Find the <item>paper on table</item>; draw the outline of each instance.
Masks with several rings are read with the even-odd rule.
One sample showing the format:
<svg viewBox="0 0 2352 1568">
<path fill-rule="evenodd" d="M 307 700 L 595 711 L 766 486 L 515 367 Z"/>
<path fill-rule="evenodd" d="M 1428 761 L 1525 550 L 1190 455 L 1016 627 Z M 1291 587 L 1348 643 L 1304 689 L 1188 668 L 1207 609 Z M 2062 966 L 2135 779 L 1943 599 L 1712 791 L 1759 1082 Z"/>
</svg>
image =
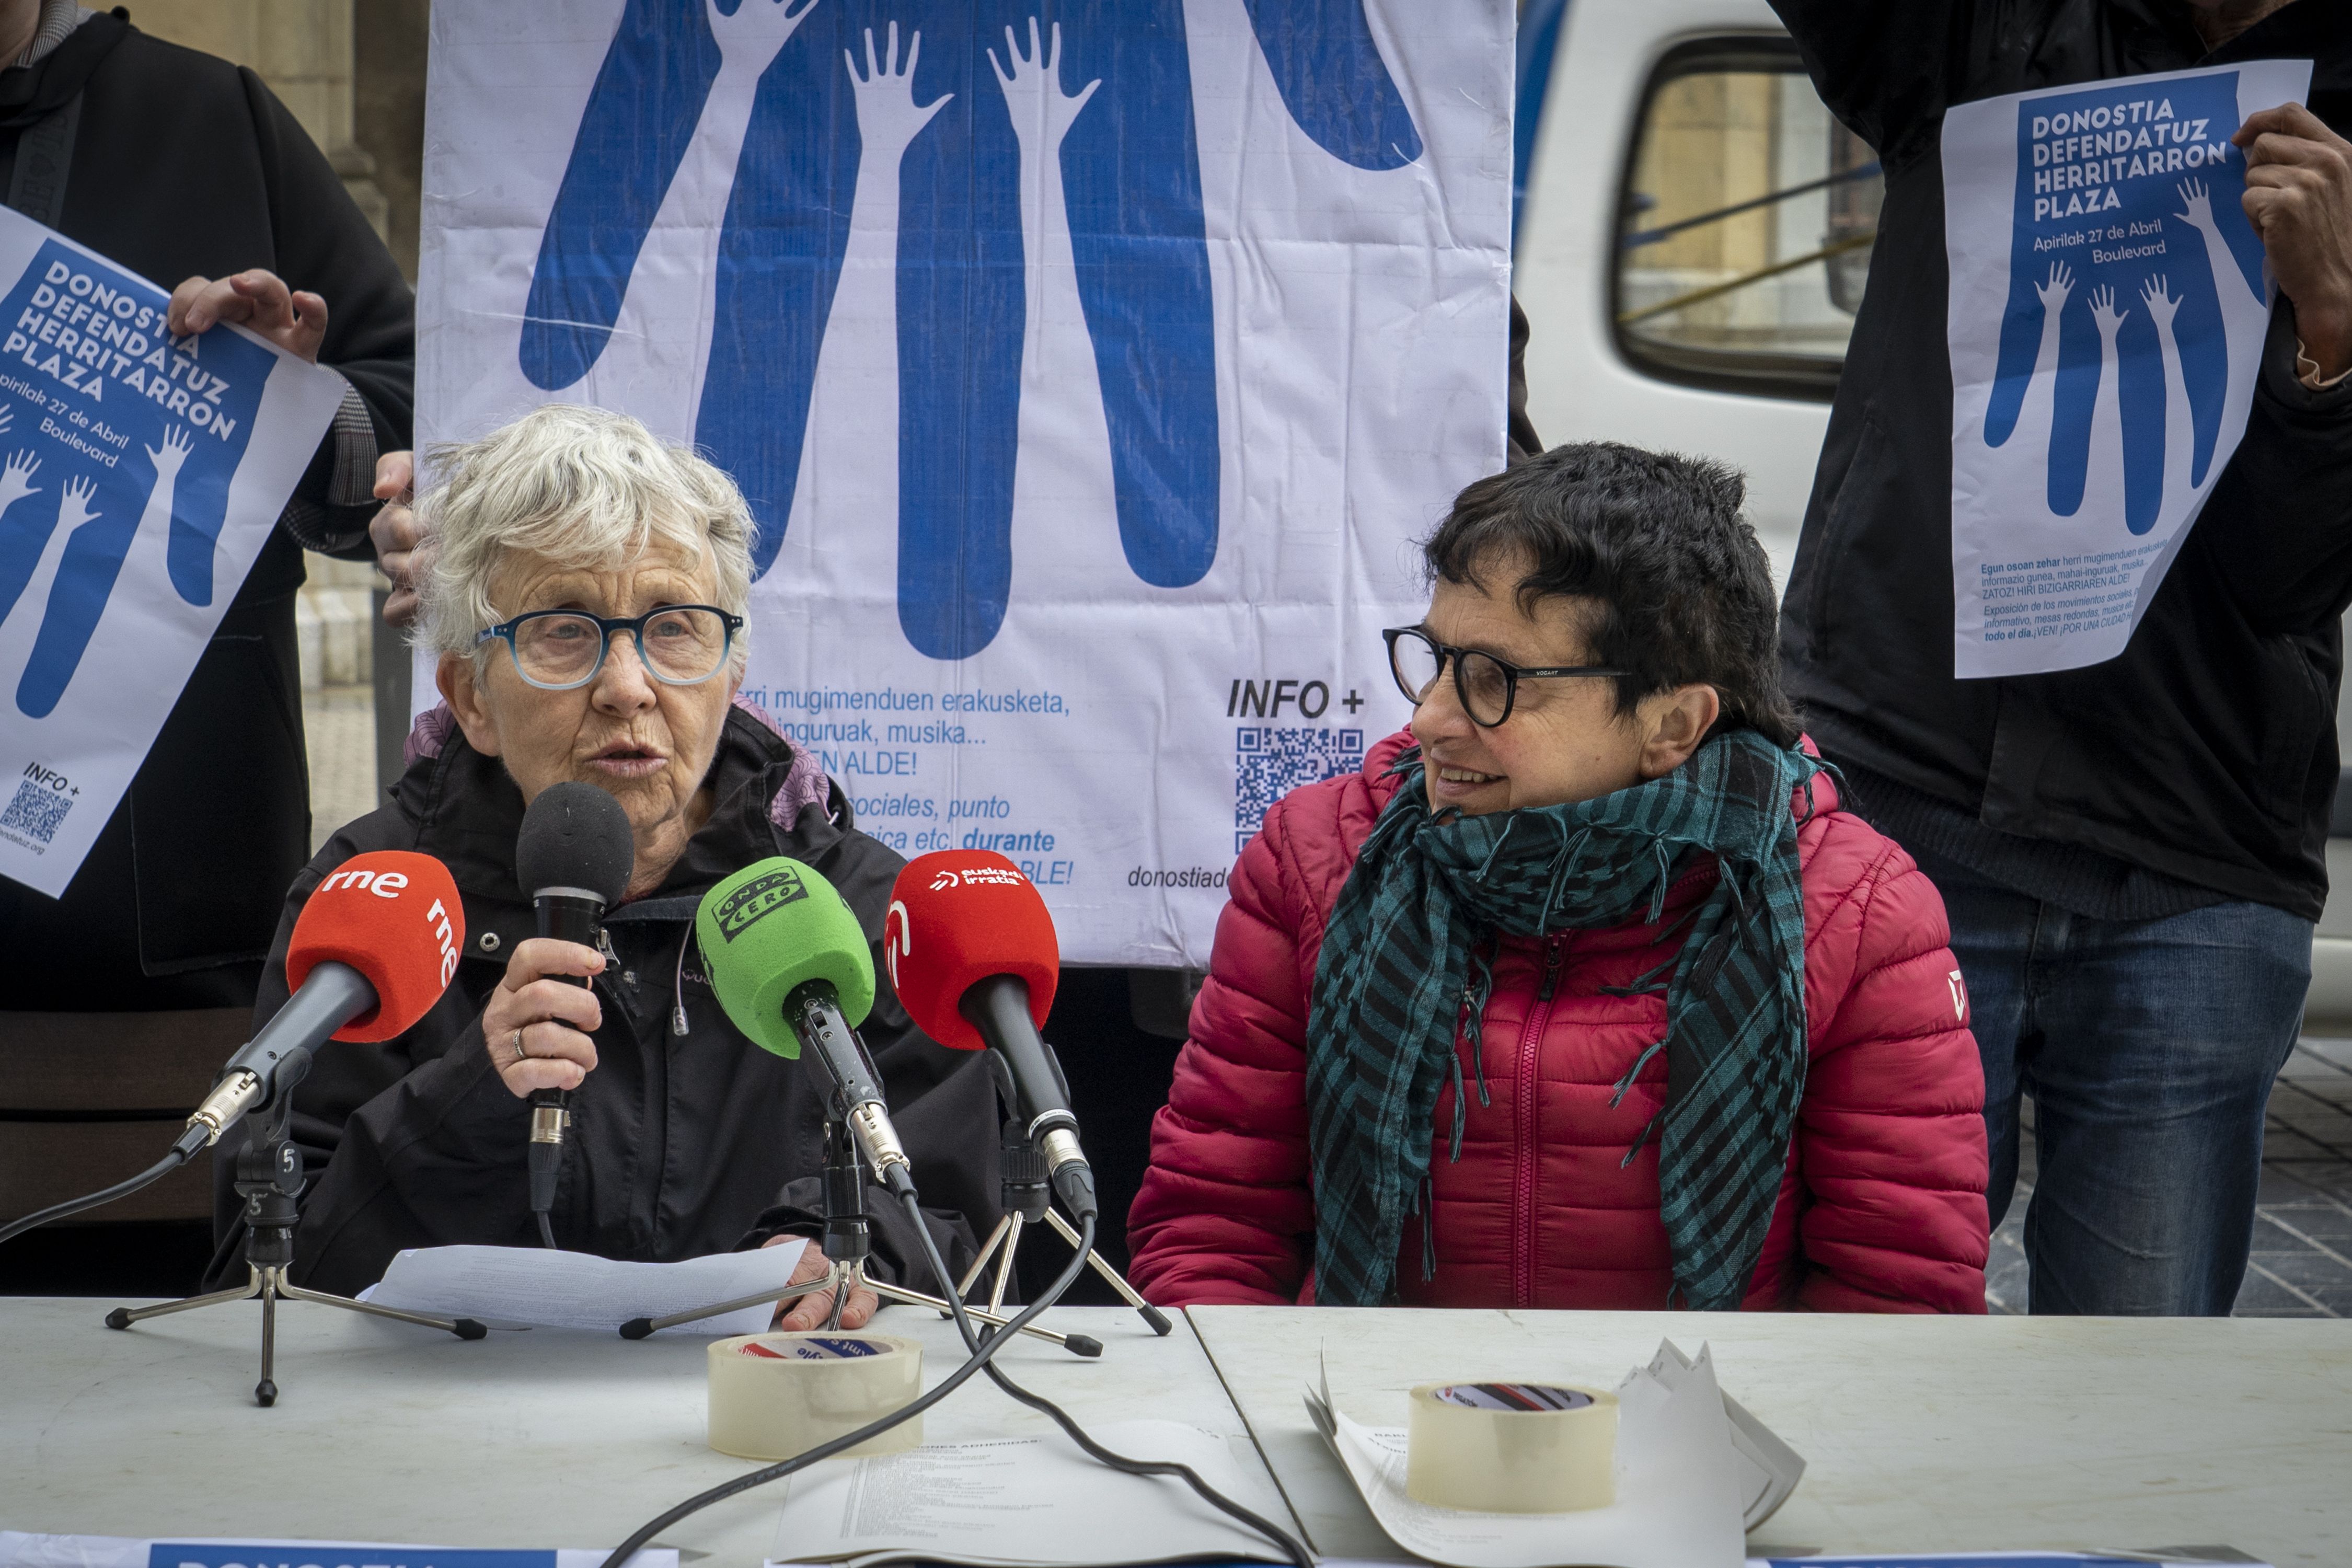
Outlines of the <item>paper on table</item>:
<svg viewBox="0 0 2352 1568">
<path fill-rule="evenodd" d="M 776 1532 L 795 1561 L 877 1563 L 904 1558 L 971 1564 L 1121 1564 L 1212 1557 L 1282 1560 L 1270 1542 L 1204 1502 L 1179 1479 L 1132 1476 L 1103 1467 L 1057 1432 L 1045 1436 L 926 1446 L 902 1454 L 825 1462 L 791 1479 Z M 1247 1444 L 1181 1423 L 1140 1419 L 1091 1429 L 1098 1443 L 1126 1457 L 1185 1463 L 1214 1489 L 1261 1515 L 1297 1529 L 1255 1458 L 1238 1463 L 1230 1446 Z"/>
<path fill-rule="evenodd" d="M 1745 1568 L 2093 1568 L 2096 1565 L 2131 1565 L 2135 1568 L 2208 1568 L 2211 1564 L 2227 1563 L 2242 1568 L 2271 1568 L 2242 1554 L 2197 1555 L 2200 1552 L 2230 1552 L 2230 1548 L 2172 1548 L 2146 1552 L 2082 1553 L 2069 1551 L 2011 1551 L 1983 1552 L 1781 1556 L 1749 1559 Z"/>
<path fill-rule="evenodd" d="M 1307 1405 L 1384 1531 L 1406 1550 L 1453 1568 L 1540 1568 L 1567 1562 L 1605 1568 L 1739 1568 L 1745 1560 L 1738 1464 L 1707 1346 L 1694 1363 L 1676 1367 L 1672 1384 L 1647 1367 L 1633 1371 L 1621 1385 L 1615 1501 L 1607 1507 L 1570 1513 L 1523 1515 L 1442 1509 L 1415 1502 L 1406 1493 L 1407 1436 L 1403 1428 L 1367 1428 L 1332 1405 L 1327 1387 L 1307 1389 Z"/>
<path fill-rule="evenodd" d="M 1721 1394 L 1738 1464 L 1745 1529 L 1752 1531 L 1771 1516 L 1794 1490 L 1805 1469 L 1805 1460 L 1727 1393 Z M 1696 1365 L 1670 1341 L 1662 1341 L 1660 1350 L 1648 1370 L 1673 1389 Z"/>
<path fill-rule="evenodd" d="M 471 1317 L 496 1328 L 551 1327 L 614 1331 L 634 1319 L 663 1316 L 786 1286 L 807 1242 L 798 1238 L 761 1249 L 715 1255 L 668 1264 L 616 1261 L 584 1253 L 541 1248 L 455 1246 L 404 1250 L 396 1255 L 382 1280 L 361 1293 L 361 1300 L 435 1315 Z M 763 1331 L 772 1318 L 772 1307 L 759 1305 L 663 1331 L 693 1335 L 723 1336 Z"/>
<path fill-rule="evenodd" d="M 157 1540 L 83 1535 L 37 1534 L 0 1531 L 0 1568 L 227 1568 L 290 1557 L 310 1568 L 599 1568 L 610 1549 L 481 1550 L 345 1542 L 283 1541 L 257 1538 L 200 1538 Z M 673 1548 L 643 1548 L 632 1556 L 625 1568 L 678 1568 L 678 1552 Z"/>
</svg>

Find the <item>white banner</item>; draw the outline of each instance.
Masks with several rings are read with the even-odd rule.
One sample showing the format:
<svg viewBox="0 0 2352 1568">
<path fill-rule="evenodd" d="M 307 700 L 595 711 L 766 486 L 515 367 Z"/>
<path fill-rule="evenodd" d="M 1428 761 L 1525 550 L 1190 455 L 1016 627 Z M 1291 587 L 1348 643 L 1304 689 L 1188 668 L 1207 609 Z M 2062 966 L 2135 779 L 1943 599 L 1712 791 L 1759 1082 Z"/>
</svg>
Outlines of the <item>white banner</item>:
<svg viewBox="0 0 2352 1568">
<path fill-rule="evenodd" d="M 908 855 L 955 846 L 1002 849 L 1045 889 L 1071 961 L 1203 965 L 1231 861 L 1284 789 L 1346 769 L 1403 718 L 1378 630 L 1417 618 L 1423 603 L 1412 549 L 1462 484 L 1501 467 L 1507 353 L 1513 9 L 1507 0 L 1090 0 L 1040 7 L 1025 0 L 444 0 L 433 11 L 420 319 L 420 441 L 469 438 L 549 400 L 601 403 L 701 446 L 741 483 L 761 524 L 747 693 L 822 758 L 855 801 L 858 826 Z"/>
<path fill-rule="evenodd" d="M 130 784 L 333 417 L 346 384 L 233 326 L 175 341 L 163 326 L 168 292 L 7 208 L 0 211 L 0 876 L 61 896 Z"/>
<path fill-rule="evenodd" d="M 2305 94 L 2309 61 L 2257 61 L 2233 67 L 2140 76 L 1979 100 L 1948 111 L 1942 137 L 1949 287 L 1948 331 L 1954 394 L 1952 522 L 1956 675 L 1963 679 L 2083 668 L 2120 654 L 2245 429 L 2273 293 L 2261 245 L 2242 210 L 2245 156 L 2229 142 L 2247 116 Z"/>
</svg>

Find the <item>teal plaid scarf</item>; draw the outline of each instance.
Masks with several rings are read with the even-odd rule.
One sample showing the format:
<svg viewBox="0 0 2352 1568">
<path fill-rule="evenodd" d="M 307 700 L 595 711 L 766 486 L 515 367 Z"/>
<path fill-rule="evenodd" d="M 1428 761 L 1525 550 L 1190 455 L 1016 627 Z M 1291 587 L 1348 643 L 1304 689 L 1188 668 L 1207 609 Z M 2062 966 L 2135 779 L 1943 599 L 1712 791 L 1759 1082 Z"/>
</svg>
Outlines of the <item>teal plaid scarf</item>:
<svg viewBox="0 0 2352 1568">
<path fill-rule="evenodd" d="M 1711 738 L 1675 773 L 1594 800 L 1465 818 L 1430 812 L 1423 763 L 1412 751 L 1397 764 L 1404 781 L 1369 838 L 1331 912 L 1318 963 L 1307 1029 L 1307 1100 L 1316 1197 L 1316 1294 L 1327 1305 L 1390 1303 L 1405 1215 L 1420 1208 L 1433 1154 L 1434 1104 L 1449 1071 L 1456 1092 L 1452 1155 L 1458 1159 L 1465 1107 L 1456 1021 L 1476 1054 L 1493 931 L 1528 938 L 1661 919 L 1667 888 L 1694 851 L 1716 855 L 1721 878 L 1694 916 L 1666 990 L 1668 1032 L 1616 1086 L 1621 1098 L 1653 1053 L 1667 1050 L 1669 1092 L 1659 1127 L 1662 1207 L 1678 1291 L 1692 1309 L 1737 1309 L 1756 1263 L 1776 1202 L 1807 1066 L 1802 902 L 1791 795 L 1826 764 L 1743 729 Z"/>
</svg>

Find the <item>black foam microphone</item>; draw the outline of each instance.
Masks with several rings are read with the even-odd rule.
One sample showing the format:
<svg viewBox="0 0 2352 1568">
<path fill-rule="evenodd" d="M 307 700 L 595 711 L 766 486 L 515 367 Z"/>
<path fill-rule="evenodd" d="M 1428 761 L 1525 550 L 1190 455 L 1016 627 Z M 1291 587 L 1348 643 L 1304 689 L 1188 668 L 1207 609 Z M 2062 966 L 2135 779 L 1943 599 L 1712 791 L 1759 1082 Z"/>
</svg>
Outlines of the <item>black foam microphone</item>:
<svg viewBox="0 0 2352 1568">
<path fill-rule="evenodd" d="M 516 843 L 517 882 L 535 905 L 538 936 L 598 947 L 602 915 L 625 890 L 634 863 L 634 836 L 625 811 L 615 797 L 590 784 L 568 780 L 543 790 L 528 807 Z M 528 1161 L 530 1210 L 538 1218 L 542 1240 L 553 1247 L 550 1220 L 569 1121 L 568 1092 L 555 1088 L 533 1090 Z M 562 976 L 585 988 L 588 978 Z"/>
</svg>

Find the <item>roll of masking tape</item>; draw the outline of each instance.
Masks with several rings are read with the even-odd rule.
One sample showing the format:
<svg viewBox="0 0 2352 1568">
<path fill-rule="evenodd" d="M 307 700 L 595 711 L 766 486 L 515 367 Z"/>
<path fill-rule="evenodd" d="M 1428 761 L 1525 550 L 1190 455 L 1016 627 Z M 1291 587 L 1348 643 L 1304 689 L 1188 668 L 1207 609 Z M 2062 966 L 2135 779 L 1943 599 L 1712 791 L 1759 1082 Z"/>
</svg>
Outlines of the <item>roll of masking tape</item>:
<svg viewBox="0 0 2352 1568">
<path fill-rule="evenodd" d="M 1406 1491 L 1413 1500 L 1450 1509 L 1509 1513 L 1564 1512 L 1604 1506 L 1612 1501 L 1618 1401 L 1612 1394 L 1568 1386 L 1514 1383 L 1423 1384 L 1411 1390 Z"/>
<path fill-rule="evenodd" d="M 921 1393 L 921 1346 L 911 1340 L 874 1334 L 814 1331 L 765 1333 L 719 1340 L 709 1347 L 708 1443 L 714 1450 L 738 1457 L 771 1460 L 793 1457 L 825 1441 L 846 1435 L 910 1403 Z M 887 1454 L 913 1448 L 922 1442 L 919 1415 L 845 1452 L 852 1456 Z"/>
</svg>

